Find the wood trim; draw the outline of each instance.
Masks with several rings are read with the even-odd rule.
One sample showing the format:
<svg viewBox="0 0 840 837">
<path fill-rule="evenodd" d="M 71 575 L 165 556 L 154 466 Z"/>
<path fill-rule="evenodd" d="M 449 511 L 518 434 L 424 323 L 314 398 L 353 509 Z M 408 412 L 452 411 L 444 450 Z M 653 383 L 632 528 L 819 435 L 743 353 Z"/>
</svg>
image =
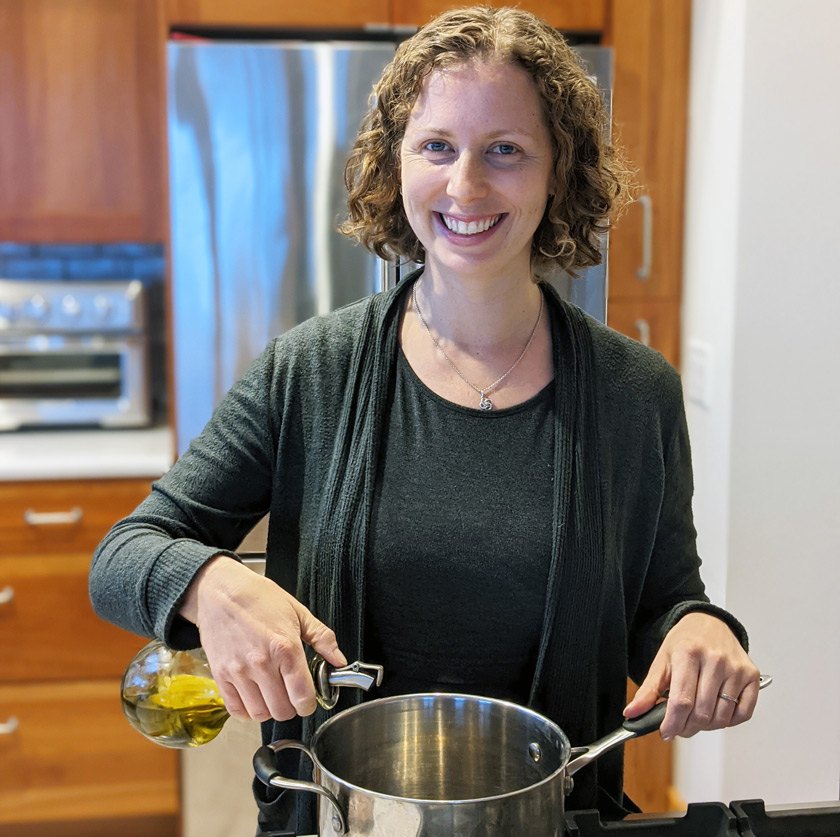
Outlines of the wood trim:
<svg viewBox="0 0 840 837">
<path fill-rule="evenodd" d="M 169 26 L 282 28 L 305 27 L 337 29 L 344 28 L 360 29 L 377 24 L 387 25 L 389 14 L 389 0 L 336 0 L 302 3 L 279 3 L 275 0 L 185 0 L 164 0 L 166 18 Z"/>
<path fill-rule="evenodd" d="M 599 33 L 605 25 L 607 0 L 525 0 L 514 4 L 534 13 L 556 28 L 566 32 Z M 448 9 L 468 5 L 450 0 L 392 0 L 392 20 L 394 24 L 417 26 L 425 24 L 435 16 Z M 485 5 L 498 6 L 512 5 L 504 0 L 490 0 Z"/>
<path fill-rule="evenodd" d="M 180 817 L 176 815 L 162 815 L 131 818 L 119 818 L 87 819 L 75 822 L 64 819 L 58 820 L 46 820 L 36 823 L 15 823 L 11 825 L 0 825 L 0 837 L 46 837 L 46 835 L 60 835 L 64 837 L 144 837 L 180 837 L 181 833 Z"/>
</svg>

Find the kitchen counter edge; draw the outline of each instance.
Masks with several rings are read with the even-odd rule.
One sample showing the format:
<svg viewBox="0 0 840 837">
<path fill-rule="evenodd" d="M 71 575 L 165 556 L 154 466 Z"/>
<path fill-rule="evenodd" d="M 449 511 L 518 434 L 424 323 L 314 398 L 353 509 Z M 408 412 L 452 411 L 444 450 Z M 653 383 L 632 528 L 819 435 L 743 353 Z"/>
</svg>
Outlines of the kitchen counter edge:
<svg viewBox="0 0 840 837">
<path fill-rule="evenodd" d="M 46 431 L 17 431 L 0 434 L 0 482 L 22 481 L 133 478 L 140 477 L 157 478 L 167 471 L 174 462 L 174 440 L 172 432 L 168 427 L 154 427 L 143 429 L 97 429 Z"/>
</svg>

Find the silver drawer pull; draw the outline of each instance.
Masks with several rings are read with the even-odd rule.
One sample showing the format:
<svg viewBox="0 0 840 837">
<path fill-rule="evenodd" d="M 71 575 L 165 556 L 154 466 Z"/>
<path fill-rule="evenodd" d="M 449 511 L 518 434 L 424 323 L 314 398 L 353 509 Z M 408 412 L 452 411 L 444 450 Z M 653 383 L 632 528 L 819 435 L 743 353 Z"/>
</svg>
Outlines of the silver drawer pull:
<svg viewBox="0 0 840 837">
<path fill-rule="evenodd" d="M 19 726 L 19 720 L 13 716 L 4 722 L 0 722 L 0 735 L 10 735 L 16 731 Z"/>
<path fill-rule="evenodd" d="M 8 585 L 0 589 L 0 606 L 8 604 L 14 599 L 14 590 L 15 589 Z"/>
<path fill-rule="evenodd" d="M 653 203 L 650 195 L 644 194 L 637 199 L 642 208 L 642 219 L 643 223 L 642 236 L 642 261 L 635 274 L 640 281 L 646 281 L 650 279 L 652 270 L 653 246 Z"/>
<path fill-rule="evenodd" d="M 77 524 L 82 520 L 83 514 L 82 508 L 77 506 L 68 511 L 58 512 L 38 512 L 32 509 L 25 509 L 23 516 L 25 523 L 32 526 L 60 526 Z"/>
<path fill-rule="evenodd" d="M 645 318 L 640 318 L 635 321 L 635 326 L 639 335 L 639 342 L 646 346 L 651 346 L 651 328 L 649 323 Z"/>
</svg>

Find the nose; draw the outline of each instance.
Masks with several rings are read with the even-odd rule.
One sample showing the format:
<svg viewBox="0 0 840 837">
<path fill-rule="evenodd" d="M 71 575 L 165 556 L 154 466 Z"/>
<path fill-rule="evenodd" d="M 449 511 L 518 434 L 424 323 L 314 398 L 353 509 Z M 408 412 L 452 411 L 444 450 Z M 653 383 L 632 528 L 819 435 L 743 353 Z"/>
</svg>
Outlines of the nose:
<svg viewBox="0 0 840 837">
<path fill-rule="evenodd" d="M 487 191 L 487 181 L 483 155 L 465 151 L 460 154 L 450 165 L 449 178 L 447 186 L 447 194 L 462 204 L 468 203 L 484 197 Z"/>
</svg>

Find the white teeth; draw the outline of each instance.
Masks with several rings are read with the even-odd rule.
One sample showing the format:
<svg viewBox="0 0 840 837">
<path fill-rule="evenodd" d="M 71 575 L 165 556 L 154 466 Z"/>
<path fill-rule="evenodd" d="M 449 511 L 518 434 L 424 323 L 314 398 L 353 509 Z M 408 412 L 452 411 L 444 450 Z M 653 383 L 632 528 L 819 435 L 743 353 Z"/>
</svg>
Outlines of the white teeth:
<svg viewBox="0 0 840 837">
<path fill-rule="evenodd" d="M 477 221 L 466 222 L 441 214 L 444 223 L 449 230 L 461 235 L 474 235 L 486 231 L 500 221 L 501 215 L 496 215 Z"/>
</svg>

